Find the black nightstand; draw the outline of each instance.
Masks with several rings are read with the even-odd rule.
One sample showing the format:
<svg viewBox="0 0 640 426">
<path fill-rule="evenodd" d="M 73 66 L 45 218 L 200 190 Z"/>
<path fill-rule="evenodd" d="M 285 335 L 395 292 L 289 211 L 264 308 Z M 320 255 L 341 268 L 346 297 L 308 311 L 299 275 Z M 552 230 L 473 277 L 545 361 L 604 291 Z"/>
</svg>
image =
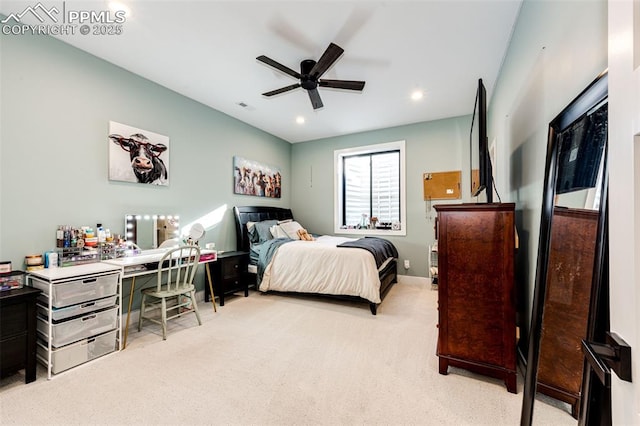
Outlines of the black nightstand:
<svg viewBox="0 0 640 426">
<path fill-rule="evenodd" d="M 4 291 L 0 292 L 0 376 L 5 376 L 25 367 L 25 382 L 29 383 L 36 380 L 36 300 L 41 291 L 30 287 Z"/>
<path fill-rule="evenodd" d="M 224 301 L 225 295 L 231 294 L 243 290 L 246 298 L 248 295 L 248 289 L 250 278 L 248 273 L 249 253 L 241 251 L 227 252 L 218 255 L 216 261 L 207 263 L 205 267 L 210 268 L 210 270 L 213 281 L 214 294 L 219 298 L 220 306 L 224 306 Z M 208 286 L 205 286 L 205 301 L 210 301 L 210 292 Z"/>
</svg>

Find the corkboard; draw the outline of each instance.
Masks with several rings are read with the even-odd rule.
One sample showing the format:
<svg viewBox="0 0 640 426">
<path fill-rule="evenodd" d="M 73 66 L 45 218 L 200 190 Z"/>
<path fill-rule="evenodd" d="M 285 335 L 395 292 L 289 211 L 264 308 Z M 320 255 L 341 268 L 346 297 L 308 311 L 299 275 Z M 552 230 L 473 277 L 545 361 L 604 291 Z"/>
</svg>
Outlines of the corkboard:
<svg viewBox="0 0 640 426">
<path fill-rule="evenodd" d="M 461 199 L 461 171 L 451 171 L 447 172 L 423 173 L 423 185 L 424 199 L 426 200 L 443 199 Z"/>
</svg>

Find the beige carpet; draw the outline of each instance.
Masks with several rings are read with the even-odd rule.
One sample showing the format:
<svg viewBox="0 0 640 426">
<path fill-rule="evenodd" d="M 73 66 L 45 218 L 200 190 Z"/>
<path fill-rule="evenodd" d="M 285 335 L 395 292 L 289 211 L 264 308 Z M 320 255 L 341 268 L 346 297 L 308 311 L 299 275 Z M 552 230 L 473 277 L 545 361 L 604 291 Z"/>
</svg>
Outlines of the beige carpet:
<svg viewBox="0 0 640 426">
<path fill-rule="evenodd" d="M 45 369 L 40 365 L 38 381 L 24 386 L 22 372 L 0 381 L 0 424 L 173 424 L 177 425 L 218 424 L 285 425 L 291 424 L 326 425 L 374 424 L 455 425 L 519 425 L 522 396 L 522 379 L 517 396 L 507 392 L 502 382 L 453 368 L 448 376 L 438 374 L 436 351 L 437 294 L 424 279 L 402 277 L 401 282 L 392 288 L 375 316 L 371 315 L 367 305 L 319 298 L 267 295 L 251 292 L 249 297 L 230 297 L 215 315 L 210 304 L 199 303 L 204 324 L 199 328 L 193 315 L 171 323 L 167 341 L 162 341 L 159 327 L 152 323 L 139 334 L 132 326 L 127 349 L 58 375 L 48 382 Z M 565 407 L 543 400 L 536 403 L 534 425 L 576 425 Z"/>
</svg>

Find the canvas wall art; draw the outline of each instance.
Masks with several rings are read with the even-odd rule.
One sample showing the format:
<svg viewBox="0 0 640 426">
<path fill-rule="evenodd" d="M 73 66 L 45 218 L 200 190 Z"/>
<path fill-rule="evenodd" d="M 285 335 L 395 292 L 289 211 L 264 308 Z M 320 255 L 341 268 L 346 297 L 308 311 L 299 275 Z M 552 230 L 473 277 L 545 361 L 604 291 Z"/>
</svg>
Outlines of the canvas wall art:
<svg viewBox="0 0 640 426">
<path fill-rule="evenodd" d="M 234 193 L 239 194 L 275 198 L 281 198 L 281 173 L 279 168 L 263 164 L 256 161 L 234 156 Z"/>
<path fill-rule="evenodd" d="M 152 132 L 116 122 L 109 121 L 109 135 L 107 139 L 109 150 L 109 180 L 165 186 L 169 186 L 169 137 Z"/>
</svg>

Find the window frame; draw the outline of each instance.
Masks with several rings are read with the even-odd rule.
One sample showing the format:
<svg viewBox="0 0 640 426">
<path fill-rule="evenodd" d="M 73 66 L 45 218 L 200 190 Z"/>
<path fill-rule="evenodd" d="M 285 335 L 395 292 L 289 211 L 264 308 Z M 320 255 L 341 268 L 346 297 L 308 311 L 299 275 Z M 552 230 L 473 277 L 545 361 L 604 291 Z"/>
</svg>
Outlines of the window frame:
<svg viewBox="0 0 640 426">
<path fill-rule="evenodd" d="M 355 235 L 400 236 L 406 236 L 406 230 L 407 226 L 406 217 L 406 183 L 405 140 L 401 140 L 392 142 L 334 150 L 334 234 Z M 348 156 L 372 154 L 385 152 L 399 150 L 400 170 L 400 229 L 396 230 L 392 229 L 388 230 L 380 229 L 342 229 L 343 195 L 343 158 Z"/>
</svg>

